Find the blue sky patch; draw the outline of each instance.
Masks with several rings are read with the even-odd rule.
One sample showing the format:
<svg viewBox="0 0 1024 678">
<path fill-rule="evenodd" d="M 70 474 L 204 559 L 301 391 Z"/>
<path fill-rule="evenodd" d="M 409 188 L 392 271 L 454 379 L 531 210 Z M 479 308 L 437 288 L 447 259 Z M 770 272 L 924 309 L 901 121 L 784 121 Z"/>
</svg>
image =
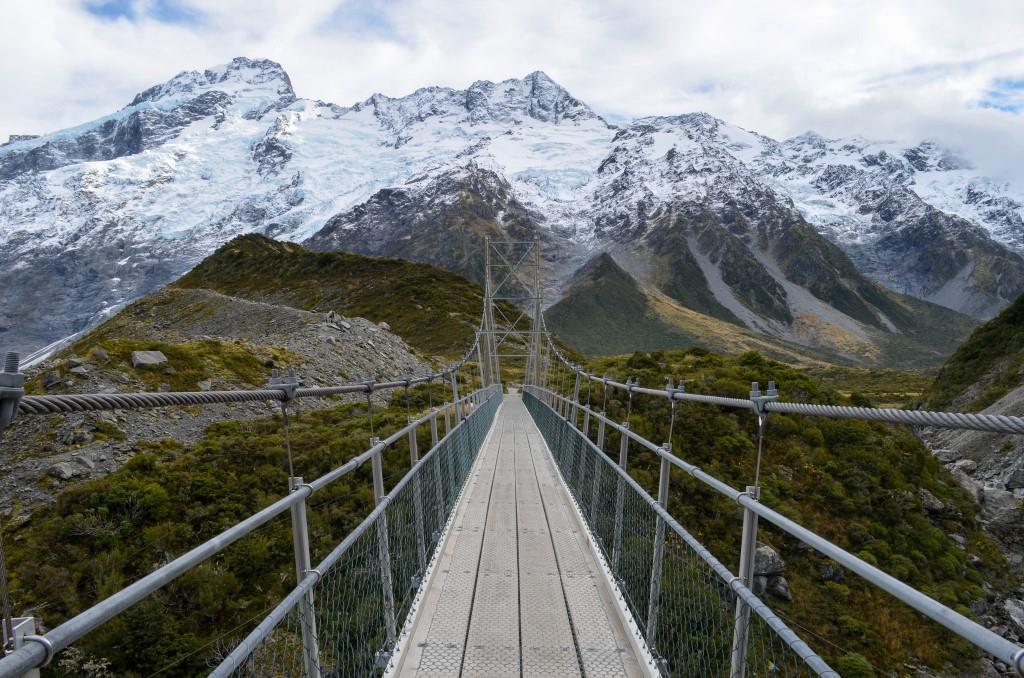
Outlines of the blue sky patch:
<svg viewBox="0 0 1024 678">
<path fill-rule="evenodd" d="M 84 0 L 83 6 L 90 14 L 108 20 L 127 19 L 131 21 L 137 21 L 144 18 L 154 19 L 164 23 L 195 24 L 200 22 L 200 16 L 193 10 L 184 6 L 176 0 Z"/>
<path fill-rule="evenodd" d="M 392 23 L 386 10 L 387 6 L 393 3 L 389 0 L 346 0 L 335 9 L 325 22 L 324 29 L 338 31 L 361 37 L 394 40 L 398 37 L 396 28 Z"/>
<path fill-rule="evenodd" d="M 979 102 L 979 106 L 983 108 L 991 108 L 1013 113 L 1018 113 L 1024 111 L 1024 79 L 1006 78 L 1001 78 L 994 80 Z"/>
</svg>

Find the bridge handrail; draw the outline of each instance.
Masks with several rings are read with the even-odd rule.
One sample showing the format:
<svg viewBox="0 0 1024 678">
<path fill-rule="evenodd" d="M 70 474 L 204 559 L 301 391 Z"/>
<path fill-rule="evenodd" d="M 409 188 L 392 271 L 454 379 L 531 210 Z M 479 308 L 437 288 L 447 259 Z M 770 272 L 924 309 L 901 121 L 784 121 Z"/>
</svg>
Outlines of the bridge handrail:
<svg viewBox="0 0 1024 678">
<path fill-rule="evenodd" d="M 310 483 L 299 486 L 287 495 L 93 606 L 80 613 L 41 636 L 30 636 L 22 647 L 0 658 L 0 678 L 14 677 L 49 662 L 53 655 L 126 609 L 132 606 L 232 544 L 339 478 L 355 470 L 396 441 L 407 435 L 409 431 L 437 416 L 438 408 L 427 414 L 411 421 L 397 432 L 333 470 Z M 442 404 L 440 409 L 464 406 L 478 396 L 494 390 L 493 386 L 472 392 L 456 401 Z M 453 431 L 463 422 L 459 421 Z"/>
<path fill-rule="evenodd" d="M 286 597 L 236 647 L 210 674 L 210 678 L 228 677 L 242 665 L 247 657 L 261 642 L 265 641 L 286 616 L 313 587 L 320 579 L 351 547 L 377 520 L 385 511 L 392 500 L 430 460 L 446 442 L 457 434 L 458 429 L 464 422 L 460 423 L 439 440 L 437 445 L 421 458 L 419 463 L 403 476 L 375 507 L 319 564 L 303 577 Z M 485 397 L 484 403 L 497 394 L 497 386 L 480 389 L 477 393 L 490 393 Z M 385 447 L 390 444 L 385 440 L 380 444 Z M 395 442 L 400 436 L 397 432 L 393 437 Z M 412 429 L 411 425 L 402 432 Z"/>
<path fill-rule="evenodd" d="M 593 452 L 655 512 L 705 563 L 715 571 L 725 584 L 729 586 L 756 614 L 762 618 L 805 663 L 820 676 L 838 678 L 838 674 L 770 609 L 740 578 L 736 576 L 687 530 L 625 470 L 615 463 L 571 421 L 565 421 Z M 523 391 L 554 412 L 550 405 L 535 395 L 533 391 L 552 395 L 551 391 L 533 386 L 526 386 Z"/>
<path fill-rule="evenodd" d="M 792 536 L 854 572 L 869 582 L 1007 664 L 1014 667 L 1018 674 L 1024 675 L 1024 649 L 877 568 L 766 506 L 746 492 L 738 490 L 645 438 L 590 407 L 542 387 L 531 386 L 526 389 L 541 393 L 563 403 L 567 407 L 572 407 L 621 433 L 717 492 L 756 514 Z M 645 389 L 656 394 L 667 394 L 667 392 Z M 580 430 L 572 423 L 574 430 Z"/>
</svg>

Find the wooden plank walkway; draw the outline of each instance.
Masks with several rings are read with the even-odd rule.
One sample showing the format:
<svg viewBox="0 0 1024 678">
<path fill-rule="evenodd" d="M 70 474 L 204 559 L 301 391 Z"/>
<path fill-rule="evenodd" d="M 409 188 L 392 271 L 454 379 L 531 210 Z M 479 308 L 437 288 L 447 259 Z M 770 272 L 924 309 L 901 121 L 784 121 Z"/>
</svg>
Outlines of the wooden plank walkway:
<svg viewBox="0 0 1024 678">
<path fill-rule="evenodd" d="M 587 536 L 540 433 L 518 395 L 506 395 L 492 429 L 476 463 L 424 595 L 395 672 L 402 677 L 516 677 L 647 676 L 642 669 L 613 592 L 596 559 Z"/>
</svg>

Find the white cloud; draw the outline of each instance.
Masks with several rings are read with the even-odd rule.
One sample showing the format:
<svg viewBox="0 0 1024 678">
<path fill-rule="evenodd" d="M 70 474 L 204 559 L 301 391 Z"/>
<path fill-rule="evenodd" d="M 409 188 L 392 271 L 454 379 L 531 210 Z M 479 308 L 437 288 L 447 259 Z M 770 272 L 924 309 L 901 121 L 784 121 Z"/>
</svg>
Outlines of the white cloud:
<svg viewBox="0 0 1024 678">
<path fill-rule="evenodd" d="M 0 25 L 0 135 L 51 131 L 90 120 L 122 106 L 137 92 L 187 69 L 200 69 L 242 55 L 275 59 L 289 72 L 299 95 L 350 104 L 378 91 L 397 96 L 431 84 L 465 87 L 476 79 L 498 80 L 542 69 L 602 114 L 627 117 L 703 110 L 779 139 L 811 128 L 828 135 L 905 139 L 932 137 L 961 149 L 987 171 L 1024 178 L 1016 160 L 1024 150 L 1024 121 L 1019 112 L 981 106 L 996 83 L 1024 80 L 1024 54 L 1020 40 L 1024 3 L 994 0 L 906 0 L 817 3 L 783 0 L 666 3 L 661 0 L 519 0 L 515 2 L 411 0 L 88 0 L 6 0 Z M 87 9 L 107 8 L 117 19 L 98 17 Z"/>
</svg>

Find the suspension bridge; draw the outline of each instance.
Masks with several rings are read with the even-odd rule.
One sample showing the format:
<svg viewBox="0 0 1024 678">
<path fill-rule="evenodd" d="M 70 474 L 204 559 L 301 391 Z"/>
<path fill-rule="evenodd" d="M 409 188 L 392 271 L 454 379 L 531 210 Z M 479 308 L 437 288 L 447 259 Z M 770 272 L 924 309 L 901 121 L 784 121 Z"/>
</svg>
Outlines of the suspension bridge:
<svg viewBox="0 0 1024 678">
<path fill-rule="evenodd" d="M 738 489 L 675 454 L 670 443 L 648 440 L 580 397 L 582 383 L 592 382 L 633 397 L 666 399 L 674 421 L 677 402 L 744 411 L 756 419 L 759 458 L 769 416 L 778 413 L 1024 434 L 1024 418 L 782 402 L 773 384 L 753 384 L 748 399 L 691 393 L 670 381 L 660 390 L 592 374 L 563 355 L 545 327 L 541 311 L 539 243 L 488 241 L 484 309 L 476 340 L 462 358 L 443 369 L 423 376 L 314 388 L 301 386 L 292 375 L 276 375 L 263 389 L 247 391 L 25 396 L 17 356 L 9 355 L 0 378 L 0 431 L 16 417 L 117 409 L 155 408 L 243 401 L 276 401 L 285 416 L 297 399 L 379 393 L 420 384 L 445 383 L 451 392 L 447 402 L 410 417 L 406 426 L 370 441 L 366 450 L 315 480 L 292 474 L 283 497 L 47 632 L 36 631 L 36 620 L 4 614 L 0 677 L 35 675 L 65 649 L 277 517 L 290 516 L 295 582 L 287 594 L 211 665 L 211 676 L 300 676 L 306 678 L 354 676 L 838 676 L 815 647 L 816 639 L 796 632 L 753 589 L 759 521 L 769 524 L 805 544 L 1016 672 L 1024 676 L 1024 650 L 761 503 L 758 482 Z M 686 475 L 734 503 L 742 519 L 736 568 L 720 560 L 668 511 L 672 473 Z M 368 464 L 376 506 L 316 563 L 311 556 L 309 525 L 310 498 Z M 630 475 L 631 455 L 642 449 L 659 460 L 658 492 L 653 497 Z M 383 458 L 407 452 L 410 469 L 389 486 L 384 477 Z M 502 359 L 523 358 L 523 387 L 502 384 Z M 550 379 L 555 370 L 573 377 L 565 389 Z M 522 313 L 511 318 L 501 301 L 511 301 Z"/>
</svg>

